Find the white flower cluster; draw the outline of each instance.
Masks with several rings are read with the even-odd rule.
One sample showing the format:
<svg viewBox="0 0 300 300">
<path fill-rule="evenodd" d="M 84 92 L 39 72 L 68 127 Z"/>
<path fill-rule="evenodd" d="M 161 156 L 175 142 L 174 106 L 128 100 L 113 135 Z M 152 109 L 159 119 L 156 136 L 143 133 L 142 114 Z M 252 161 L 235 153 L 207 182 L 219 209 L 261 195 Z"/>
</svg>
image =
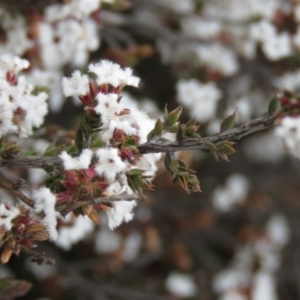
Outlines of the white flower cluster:
<svg viewBox="0 0 300 300">
<path fill-rule="evenodd" d="M 119 91 L 126 85 L 138 86 L 139 78 L 133 76 L 131 68 L 122 69 L 119 65 L 106 60 L 103 60 L 98 63 L 89 65 L 88 70 L 95 75 L 95 82 L 91 80 L 88 76 L 77 71 L 74 72 L 70 78 L 63 78 L 63 89 L 66 96 L 77 96 L 81 99 L 85 99 L 85 97 L 94 97 L 95 104 L 86 104 L 89 109 L 92 105 L 95 113 L 98 114 L 102 124 L 100 128 L 100 139 L 106 143 L 106 147 L 98 149 L 93 151 L 85 149 L 78 158 L 73 158 L 64 151 L 60 156 L 64 163 L 65 170 L 73 170 L 88 169 L 91 164 L 92 157 L 97 157 L 98 161 L 95 165 L 95 171 L 99 176 L 104 178 L 110 185 L 105 191 L 105 195 L 111 195 L 123 193 L 133 194 L 133 192 L 126 182 L 121 185 L 117 179 L 117 175 L 124 174 L 132 168 L 140 168 L 144 170 L 144 175 L 154 176 L 156 169 L 156 163 L 160 156 L 159 154 L 151 154 L 145 155 L 137 159 L 134 166 L 131 163 L 130 159 L 122 159 L 118 149 L 110 147 L 110 143 L 115 131 L 118 130 L 129 136 L 135 135 L 138 139 L 138 143 L 144 143 L 147 139 L 147 135 L 154 126 L 155 121 L 150 118 L 129 101 L 125 101 L 126 105 L 122 105 L 122 96 L 119 95 Z M 112 230 L 123 222 L 127 222 L 133 218 L 132 210 L 137 203 L 134 201 L 117 201 L 113 203 L 113 207 L 105 210 L 108 217 L 108 225 Z M 104 86 L 106 92 L 101 91 Z"/>
<path fill-rule="evenodd" d="M 43 122 L 46 114 L 48 110 L 46 101 L 48 97 L 46 93 L 42 92 L 34 95 L 34 87 L 27 83 L 26 77 L 18 75 L 20 71 L 29 67 L 29 62 L 25 60 L 7 54 L 7 55 L 0 55 L 0 133 L 0 137 L 12 133 L 16 133 L 21 137 L 25 137 L 32 134 L 34 127 L 39 127 Z"/>
<path fill-rule="evenodd" d="M 289 240 L 289 229 L 285 218 L 281 215 L 275 214 L 268 222 L 265 229 L 265 235 L 259 238 L 250 244 L 250 243 L 239 248 L 230 266 L 216 275 L 213 282 L 213 288 L 220 295 L 219 299 L 237 299 L 246 300 L 246 298 L 241 291 L 250 288 L 252 292 L 252 300 L 262 300 L 260 299 L 272 300 L 277 299 L 276 294 L 275 274 L 280 264 L 281 254 L 282 249 Z M 256 259 L 258 260 L 260 268 L 254 272 L 253 272 Z"/>
<path fill-rule="evenodd" d="M 41 222 L 47 227 L 50 238 L 54 241 L 57 239 L 58 235 L 56 227 L 57 225 L 57 220 L 58 212 L 55 211 L 56 198 L 54 194 L 52 194 L 50 190 L 45 187 L 43 187 L 33 192 L 33 198 L 35 202 L 34 205 L 34 209 L 36 213 L 42 213 L 45 215 Z"/>
<path fill-rule="evenodd" d="M 210 82 L 206 84 L 201 83 L 195 79 L 189 80 L 182 80 L 178 82 L 177 87 L 178 101 L 186 108 L 190 110 L 190 115 L 196 118 L 200 122 L 205 122 L 209 121 L 215 117 L 218 102 L 221 97 L 221 92 L 213 82 Z"/>
<path fill-rule="evenodd" d="M 290 117 L 288 116 L 284 118 L 283 119 L 280 124 L 276 129 L 275 133 L 279 136 L 283 138 L 287 147 L 289 152 L 299 158 L 300 156 L 300 117 Z"/>
<path fill-rule="evenodd" d="M 20 56 L 26 53 L 34 53 L 30 81 L 33 85 L 44 86 L 51 90 L 50 97 L 50 110 L 57 111 L 61 108 L 63 101 L 63 97 L 61 91 L 60 82 L 62 75 L 62 67 L 68 64 L 80 67 L 86 65 L 89 57 L 89 53 L 99 48 L 100 44 L 100 20 L 96 13 L 99 12 L 102 3 L 107 2 L 111 3 L 114 0 L 71 0 L 66 3 L 60 4 L 54 4 L 46 6 L 43 15 L 38 15 L 34 18 L 26 18 L 22 15 L 17 13 L 11 14 L 4 9 L 0 9 L 0 26 L 3 30 L 5 34 L 5 38 L 0 43 L 0 54 L 5 53 L 9 53 Z"/>
</svg>

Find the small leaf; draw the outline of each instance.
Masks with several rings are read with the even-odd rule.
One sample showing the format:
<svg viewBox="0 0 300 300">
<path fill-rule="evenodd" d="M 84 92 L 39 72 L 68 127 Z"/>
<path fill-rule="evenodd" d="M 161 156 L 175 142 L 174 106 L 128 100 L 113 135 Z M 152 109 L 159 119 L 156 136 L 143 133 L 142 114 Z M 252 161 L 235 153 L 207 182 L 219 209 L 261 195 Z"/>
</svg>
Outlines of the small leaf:
<svg viewBox="0 0 300 300">
<path fill-rule="evenodd" d="M 168 114 L 167 119 L 166 121 L 169 126 L 173 126 L 178 120 L 182 112 L 182 107 L 180 106 Z"/>
<path fill-rule="evenodd" d="M 207 140 L 203 143 L 205 143 L 210 151 L 211 152 L 216 152 L 217 150 L 217 149 L 216 145 L 208 140 Z"/>
<path fill-rule="evenodd" d="M 137 175 L 141 175 L 144 171 L 145 170 L 134 168 L 136 169 L 132 169 L 127 172 L 126 175 L 131 176 Z"/>
<path fill-rule="evenodd" d="M 234 110 L 234 113 L 225 118 L 222 122 L 220 127 L 220 131 L 222 132 L 233 128 L 235 120 L 236 113 Z"/>
<path fill-rule="evenodd" d="M 155 124 L 154 131 L 156 136 L 160 136 L 162 135 L 163 125 L 160 119 L 158 119 Z"/>
<path fill-rule="evenodd" d="M 268 111 L 269 115 L 271 115 L 277 111 L 279 104 L 279 100 L 275 95 L 271 100 L 268 106 Z"/>
<path fill-rule="evenodd" d="M 171 162 L 171 157 L 169 153 L 170 152 L 166 152 L 164 158 L 164 163 L 165 167 L 169 172 L 170 170 L 169 165 Z"/>
<path fill-rule="evenodd" d="M 178 160 L 175 159 L 171 160 L 171 161 L 169 165 L 169 169 L 173 172 L 176 172 L 178 168 Z"/>
<path fill-rule="evenodd" d="M 171 126 L 167 128 L 167 132 L 172 133 L 177 133 L 178 129 L 178 125 L 175 125 Z"/>
<path fill-rule="evenodd" d="M 234 148 L 230 145 L 226 143 L 226 145 L 225 143 L 221 151 L 221 152 L 227 155 L 230 155 L 236 152 Z"/>
<path fill-rule="evenodd" d="M 154 129 L 150 131 L 147 136 L 147 141 L 151 141 L 155 136 L 155 130 Z"/>
</svg>

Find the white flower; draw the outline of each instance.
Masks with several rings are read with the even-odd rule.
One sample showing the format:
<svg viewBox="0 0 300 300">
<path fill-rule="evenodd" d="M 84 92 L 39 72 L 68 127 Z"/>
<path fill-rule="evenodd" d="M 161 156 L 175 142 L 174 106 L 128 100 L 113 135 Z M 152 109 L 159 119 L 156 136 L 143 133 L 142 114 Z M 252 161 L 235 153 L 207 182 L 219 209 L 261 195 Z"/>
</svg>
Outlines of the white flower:
<svg viewBox="0 0 300 300">
<path fill-rule="evenodd" d="M 21 70 L 26 69 L 29 67 L 29 63 L 27 60 L 19 58 L 20 57 L 10 55 L 8 54 L 4 54 L 0 56 L 0 69 L 4 70 L 4 72 L 11 72 L 16 74 L 20 72 Z"/>
<path fill-rule="evenodd" d="M 96 173 L 100 176 L 104 176 L 107 180 L 112 181 L 114 180 L 117 174 L 125 170 L 126 166 L 124 162 L 123 162 L 118 154 L 118 149 L 116 148 L 101 148 L 97 150 L 96 149 L 95 154 L 98 156 L 99 160 L 97 164 L 95 165 L 95 169 Z"/>
<path fill-rule="evenodd" d="M 105 124 L 115 117 L 116 114 L 120 113 L 123 108 L 118 102 L 118 94 L 107 94 L 99 93 L 96 98 L 97 102 L 97 104 L 95 107 L 95 111 L 99 114 L 101 114 L 101 121 Z"/>
<path fill-rule="evenodd" d="M 177 93 L 179 102 L 189 109 L 191 116 L 196 118 L 200 122 L 206 122 L 212 119 L 215 115 L 218 101 L 221 97 L 221 91 L 216 87 L 215 83 L 211 82 L 203 84 L 196 80 L 192 79 L 186 81 L 182 80 L 177 83 Z"/>
<path fill-rule="evenodd" d="M 15 207 L 11 206 L 8 209 L 4 203 L 3 202 L 0 206 L 0 226 L 1 228 L 3 226 L 6 230 L 10 230 L 12 228 L 13 224 L 12 225 L 12 220 L 16 218 L 20 213 L 19 209 Z"/>
<path fill-rule="evenodd" d="M 88 87 L 89 80 L 87 75 L 83 75 L 79 70 L 77 70 L 73 72 L 72 76 L 68 78 L 64 77 L 62 83 L 63 90 L 64 94 L 66 97 L 71 96 L 76 96 L 85 95 L 87 94 L 89 90 L 89 85 Z"/>
<path fill-rule="evenodd" d="M 282 120 L 280 124 L 276 129 L 275 133 L 279 136 L 283 138 L 290 153 L 298 157 L 300 157 L 300 118 L 298 117 L 296 118 L 287 116 Z"/>
<path fill-rule="evenodd" d="M 95 243 L 95 251 L 100 254 L 104 253 L 106 254 L 110 254 L 116 251 L 120 248 L 122 244 L 121 245 L 122 240 L 120 235 L 116 232 L 111 231 L 106 227 L 102 227 L 98 233 L 97 232 Z"/>
<path fill-rule="evenodd" d="M 42 187 L 33 193 L 33 198 L 35 202 L 34 204 L 34 208 L 35 212 L 39 213 L 43 212 L 45 216 L 44 217 L 42 221 L 43 224 L 47 227 L 50 237 L 52 240 L 56 240 L 58 236 L 57 230 L 56 227 L 57 223 L 57 219 L 56 218 L 58 214 L 55 210 L 56 199 L 55 195 L 51 193 L 50 189 L 46 188 L 47 187 Z"/>
<path fill-rule="evenodd" d="M 260 271 L 255 275 L 253 280 L 252 297 L 253 300 L 262 300 L 260 299 L 268 300 L 272 300 L 277 299 L 277 294 L 275 280 L 274 276 L 272 273 L 265 271 L 261 270 L 263 271 Z"/>
<path fill-rule="evenodd" d="M 196 294 L 197 288 L 195 284 L 191 275 L 185 274 L 181 274 L 177 272 L 172 272 L 168 277 L 165 284 L 168 291 L 180 297 L 194 297 Z"/>
<path fill-rule="evenodd" d="M 107 60 L 103 60 L 96 64 L 90 64 L 89 67 L 89 71 L 97 76 L 97 81 L 98 85 L 106 84 L 110 84 L 115 87 L 126 85 L 129 85 L 137 87 L 139 82 L 139 78 L 132 75 L 132 69 L 128 68 L 122 69 L 119 65 Z"/>
<path fill-rule="evenodd" d="M 68 222 L 72 222 L 72 224 L 70 225 L 65 226 L 61 226 L 58 231 L 58 237 L 56 241 L 55 240 L 56 245 L 57 245 L 65 250 L 67 250 L 71 249 L 72 245 L 77 243 L 87 237 L 87 235 L 91 233 L 93 231 L 94 227 L 94 223 L 88 218 L 81 215 L 77 216 L 76 218 L 72 212 L 66 216 L 65 220 Z"/>
<path fill-rule="evenodd" d="M 79 157 L 71 157 L 67 152 L 63 151 L 59 156 L 63 161 L 64 169 L 67 170 L 73 170 L 88 169 L 90 165 L 93 154 L 93 151 L 89 149 L 84 149 L 80 155 Z"/>
<path fill-rule="evenodd" d="M 247 179 L 243 175 L 239 174 L 234 174 L 228 178 L 224 187 L 219 187 L 214 191 L 213 196 L 213 202 L 216 208 L 222 211 L 227 211 L 231 209 L 235 205 L 242 202 L 245 198 L 248 192 L 249 188 L 249 183 Z"/>
<path fill-rule="evenodd" d="M 273 37 L 267 38 L 267 39 L 263 41 L 262 46 L 263 51 L 267 57 L 268 58 L 272 61 L 275 61 L 283 58 L 288 56 L 292 54 L 291 39 L 289 34 L 284 32 L 279 35 Z"/>
<path fill-rule="evenodd" d="M 184 33 L 185 33 L 189 36 L 199 38 L 208 39 L 216 37 L 221 31 L 222 27 L 221 23 L 217 21 L 204 19 L 198 16 L 194 15 L 190 16 L 190 15 L 181 20 L 181 25 Z"/>
<path fill-rule="evenodd" d="M 210 69 L 214 71 L 218 71 L 225 75 L 225 76 L 229 76 L 233 75 L 238 71 L 239 67 L 238 61 L 235 53 L 230 49 L 215 43 L 210 45 L 203 45 L 195 47 L 194 52 L 196 56 L 199 63 L 205 65 Z"/>
<path fill-rule="evenodd" d="M 48 97 L 46 93 L 42 92 L 36 95 L 32 94 L 33 86 L 27 83 L 26 77 L 22 76 L 14 77 L 21 70 L 29 65 L 28 61 L 9 55 L 0 55 L 0 114 L 1 118 L 0 133 L 0 137 L 10 133 L 17 133 L 21 137 L 26 137 L 33 133 L 33 127 L 37 127 L 41 125 L 48 110 L 47 103 L 46 101 Z M 7 78 L 7 71 L 10 74 Z"/>
<path fill-rule="evenodd" d="M 130 221 L 133 217 L 134 216 L 132 210 L 136 205 L 136 201 L 128 201 L 123 200 L 119 201 L 115 201 L 112 208 L 106 211 L 108 219 L 108 225 L 112 230 L 119 226 L 121 223 Z"/>
</svg>

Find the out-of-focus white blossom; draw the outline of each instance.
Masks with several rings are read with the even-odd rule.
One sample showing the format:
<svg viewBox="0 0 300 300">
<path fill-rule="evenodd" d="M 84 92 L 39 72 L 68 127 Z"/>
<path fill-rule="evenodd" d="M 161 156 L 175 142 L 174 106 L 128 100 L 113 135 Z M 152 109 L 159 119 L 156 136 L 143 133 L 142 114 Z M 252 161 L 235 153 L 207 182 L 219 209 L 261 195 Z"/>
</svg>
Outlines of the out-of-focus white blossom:
<svg viewBox="0 0 300 300">
<path fill-rule="evenodd" d="M 249 183 L 247 179 L 243 175 L 239 174 L 234 174 L 229 177 L 226 182 L 224 187 L 219 187 L 214 191 L 213 196 L 213 202 L 216 208 L 222 211 L 228 211 L 235 205 L 243 202 L 249 190 Z"/>
<path fill-rule="evenodd" d="M 218 101 L 221 97 L 221 92 L 213 82 L 210 82 L 206 84 L 203 84 L 193 78 L 192 80 L 182 80 L 178 82 L 177 87 L 177 97 L 179 101 L 185 108 L 189 109 L 191 115 L 195 117 L 199 122 L 206 122 L 210 120 L 215 117 Z"/>
<path fill-rule="evenodd" d="M 192 276 L 187 274 L 183 274 L 176 272 L 172 272 L 167 278 L 165 283 L 167 290 L 171 293 L 176 295 L 180 297 L 192 297 L 196 295 L 197 289 Z"/>
<path fill-rule="evenodd" d="M 196 55 L 198 63 L 205 66 L 209 69 L 213 71 L 218 71 L 226 76 L 230 76 L 235 74 L 239 70 L 239 66 L 236 55 L 231 49 L 225 47 L 215 43 L 210 45 L 200 45 L 195 48 L 194 51 Z"/>
<path fill-rule="evenodd" d="M 251 136 L 243 143 L 242 148 L 247 157 L 250 161 L 264 163 L 268 162 L 269 163 L 276 163 L 284 157 L 285 151 L 284 142 L 279 136 L 275 134 L 274 131 L 262 133 L 257 135 Z"/>
<path fill-rule="evenodd" d="M 266 271 L 259 271 L 254 277 L 253 287 L 252 294 L 252 299 L 255 300 L 262 300 L 260 299 L 269 300 L 277 300 L 277 294 L 276 290 L 275 279 L 273 274 Z"/>
<path fill-rule="evenodd" d="M 58 235 L 56 227 L 57 225 L 57 217 L 58 213 L 55 209 L 56 199 L 55 195 L 51 193 L 51 192 L 47 187 L 43 187 L 33 192 L 34 208 L 35 212 L 40 213 L 44 213 L 45 216 L 42 220 L 42 222 L 47 228 L 51 239 L 54 241 L 57 239 Z"/>
<path fill-rule="evenodd" d="M 112 253 L 118 250 L 121 246 L 121 244 L 122 240 L 120 235 L 116 232 L 110 230 L 105 227 L 100 229 L 96 236 L 95 243 L 95 251 L 98 253 L 103 254 L 107 254 Z"/>
<path fill-rule="evenodd" d="M 195 15 L 191 16 L 187 16 L 181 20 L 181 25 L 184 33 L 188 36 L 205 39 L 209 39 L 215 37 L 220 33 L 222 28 L 220 22 L 212 20 L 207 20 L 202 18 Z"/>
</svg>

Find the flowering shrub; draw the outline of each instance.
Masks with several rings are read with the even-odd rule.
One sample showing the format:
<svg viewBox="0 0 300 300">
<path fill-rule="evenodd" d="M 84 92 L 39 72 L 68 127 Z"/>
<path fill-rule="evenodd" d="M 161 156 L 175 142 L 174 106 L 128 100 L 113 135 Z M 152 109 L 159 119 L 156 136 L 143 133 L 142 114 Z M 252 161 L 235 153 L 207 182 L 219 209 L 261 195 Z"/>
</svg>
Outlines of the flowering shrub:
<svg viewBox="0 0 300 300">
<path fill-rule="evenodd" d="M 269 184 L 271 191 L 262 196 L 258 187 L 278 172 L 263 173 L 261 162 L 276 165 L 282 160 L 286 149 L 295 157 L 299 157 L 299 63 L 299 4 L 276 1 L 178 1 L 162 0 L 131 2 L 124 0 L 82 0 L 38 2 L 33 0 L 24 5 L 5 0 L 0 6 L 0 259 L 2 264 L 13 264 L 14 257 L 24 253 L 40 265 L 55 263 L 45 240 L 71 253 L 79 241 L 93 244 L 84 251 L 91 256 L 103 255 L 111 265 L 91 268 L 101 279 L 120 273 L 127 264 L 134 264 L 139 254 L 151 254 L 150 262 L 160 259 L 161 250 L 171 267 L 163 266 L 165 290 L 176 297 L 197 299 L 200 289 L 197 284 L 204 268 L 211 281 L 203 290 L 219 295 L 221 299 L 265 299 L 276 300 L 275 279 L 285 247 L 291 238 L 289 225 L 283 213 L 269 201 L 285 193 L 272 191 L 280 185 L 274 181 Z M 144 94 L 159 96 L 161 111 L 150 100 L 132 99 Z M 213 230 L 207 241 L 196 244 L 195 234 Z M 182 204 L 178 200 L 184 190 L 197 203 Z M 56 271 L 73 273 L 72 267 L 65 267 L 61 256 Z M 103 288 L 105 294 L 117 298 L 124 293 Z M 240 143 L 240 139 L 258 131 L 265 131 Z M 11 281 L 21 293 L 23 282 Z M 156 73 L 152 61 L 166 71 Z M 73 287 L 81 271 L 70 277 Z M 50 124 L 55 117 L 63 126 Z M 206 153 L 216 161 L 211 163 Z M 41 272 L 31 266 L 34 273 Z M 228 164 L 232 154 L 233 164 Z M 134 270 L 141 268 L 138 262 Z"/>
</svg>

